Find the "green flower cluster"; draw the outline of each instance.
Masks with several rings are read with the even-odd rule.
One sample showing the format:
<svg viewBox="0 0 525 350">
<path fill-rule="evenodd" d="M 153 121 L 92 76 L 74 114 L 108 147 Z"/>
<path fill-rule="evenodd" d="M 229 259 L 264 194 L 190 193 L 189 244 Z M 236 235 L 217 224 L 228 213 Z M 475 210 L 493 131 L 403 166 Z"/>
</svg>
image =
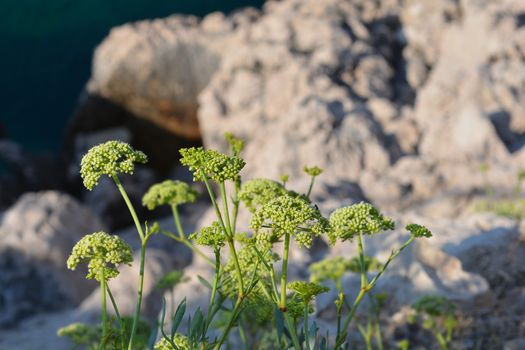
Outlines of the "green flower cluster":
<svg viewBox="0 0 525 350">
<path fill-rule="evenodd" d="M 244 140 L 235 137 L 232 133 L 228 132 L 227 132 L 223 135 L 230 146 L 235 156 L 238 156 L 245 146 L 245 144 Z"/>
<path fill-rule="evenodd" d="M 193 172 L 194 177 L 194 181 L 203 181 L 209 178 L 219 183 L 228 180 L 235 181 L 238 177 L 240 172 L 245 165 L 245 161 L 237 156 L 228 156 L 213 150 L 205 150 L 201 147 L 193 148 L 185 148 L 180 150 L 181 158 L 181 163 L 189 168 L 189 170 Z"/>
<path fill-rule="evenodd" d="M 266 179 L 261 179 L 254 179 L 244 182 L 238 195 L 239 199 L 246 205 L 250 212 L 254 213 L 257 209 L 259 207 L 267 203 L 273 199 L 286 194 L 287 190 L 280 184 L 272 180 Z"/>
<path fill-rule="evenodd" d="M 301 296 L 306 303 L 310 302 L 314 297 L 318 295 L 329 291 L 329 288 L 321 285 L 315 282 L 293 281 L 286 286 L 290 289 L 294 291 Z"/>
<path fill-rule="evenodd" d="M 300 197 L 294 197 L 290 195 L 285 195 L 276 198 L 265 204 L 260 209 L 256 211 L 251 220 L 251 226 L 256 232 L 256 237 L 259 243 L 271 243 L 275 242 L 286 233 L 293 234 L 297 242 L 306 247 L 311 247 L 314 236 L 318 236 L 329 231 L 329 223 L 321 214 L 318 210 L 310 206 L 309 203 Z"/>
<path fill-rule="evenodd" d="M 74 344 L 79 345 L 97 344 L 99 340 L 101 334 L 100 330 L 95 327 L 81 323 L 72 323 L 57 330 L 57 335 L 61 337 L 66 337 L 70 339 Z"/>
<path fill-rule="evenodd" d="M 103 280 L 108 280 L 117 276 L 119 272 L 115 267 L 120 264 L 130 264 L 133 260 L 131 249 L 120 237 L 111 235 L 104 232 L 98 232 L 84 236 L 74 247 L 67 261 L 67 267 L 73 271 L 80 263 L 88 262 L 88 270 L 87 279 L 95 279 L 100 282 Z"/>
<path fill-rule="evenodd" d="M 166 205 L 174 206 L 186 203 L 194 203 L 197 197 L 197 193 L 194 189 L 184 182 L 176 180 L 167 180 L 151 186 L 142 199 L 142 203 L 150 210 L 152 210 L 159 206 Z"/>
<path fill-rule="evenodd" d="M 155 350 L 190 350 L 191 348 L 190 343 L 187 337 L 179 333 L 176 333 L 172 339 L 173 343 L 176 347 L 175 349 L 172 344 L 167 340 L 163 338 L 156 343 L 154 347 Z"/>
<path fill-rule="evenodd" d="M 432 237 L 432 234 L 430 230 L 423 226 L 418 224 L 407 224 L 406 229 L 415 237 L 424 237 L 428 238 Z"/>
<path fill-rule="evenodd" d="M 305 166 L 303 169 L 304 172 L 309 175 L 313 177 L 319 176 L 323 171 L 323 169 L 316 166 L 310 167 Z"/>
<path fill-rule="evenodd" d="M 195 233 L 191 234 L 188 238 L 195 241 L 197 244 L 210 247 L 215 250 L 219 250 L 225 245 L 225 241 L 226 237 L 220 225 L 216 220 L 209 226 L 203 227 L 200 231 Z"/>
<path fill-rule="evenodd" d="M 309 268 L 310 274 L 310 279 L 314 282 L 321 282 L 325 281 L 330 280 L 337 283 L 349 269 L 349 259 L 339 256 L 327 258 L 315 263 L 311 264 Z"/>
<path fill-rule="evenodd" d="M 338 238 L 344 241 L 352 239 L 356 235 L 360 233 L 363 234 L 372 235 L 384 230 L 394 230 L 394 223 L 392 219 L 384 216 L 373 206 L 368 203 L 362 202 L 360 203 L 338 209 L 333 212 L 330 217 L 330 224 L 332 229 L 329 235 L 330 243 L 334 244 Z"/>
<path fill-rule="evenodd" d="M 92 190 L 97 185 L 99 180 L 102 175 L 107 175 L 111 177 L 115 176 L 120 173 L 130 174 L 134 173 L 135 163 L 144 164 L 147 162 L 147 157 L 143 152 L 133 149 L 129 144 L 118 141 L 108 141 L 108 142 L 98 145 L 90 149 L 86 155 L 81 159 L 81 175 L 84 184 L 87 189 Z"/>
</svg>

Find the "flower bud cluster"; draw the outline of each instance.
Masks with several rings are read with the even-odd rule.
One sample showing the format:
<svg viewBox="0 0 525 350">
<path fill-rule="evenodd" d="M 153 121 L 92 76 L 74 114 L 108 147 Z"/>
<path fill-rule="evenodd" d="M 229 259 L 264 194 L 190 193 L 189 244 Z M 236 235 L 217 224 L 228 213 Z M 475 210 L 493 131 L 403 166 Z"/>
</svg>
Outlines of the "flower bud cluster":
<svg viewBox="0 0 525 350">
<path fill-rule="evenodd" d="M 305 166 L 303 169 L 304 172 L 310 176 L 315 177 L 320 175 L 323 171 L 323 169 L 319 167 L 316 166 L 310 167 Z"/>
<path fill-rule="evenodd" d="M 180 154 L 182 155 L 181 164 L 187 166 L 192 173 L 193 171 L 194 181 L 204 181 L 207 177 L 219 183 L 228 180 L 236 180 L 245 164 L 244 160 L 236 156 L 228 156 L 213 150 L 205 150 L 201 147 L 184 148 L 180 150 Z"/>
<path fill-rule="evenodd" d="M 225 241 L 226 237 L 220 225 L 216 220 L 209 226 L 203 227 L 200 231 L 192 234 L 187 238 L 194 240 L 197 244 L 210 247 L 215 250 L 219 250 L 225 245 Z"/>
<path fill-rule="evenodd" d="M 286 233 L 293 234 L 297 242 L 306 247 L 310 247 L 313 240 L 313 236 L 318 236 L 329 229 L 328 221 L 324 219 L 318 210 L 312 207 L 304 199 L 286 194 L 270 201 L 256 211 L 251 220 L 251 227 L 256 231 L 257 239 L 262 242 L 266 241 L 272 243 L 276 241 Z"/>
<path fill-rule="evenodd" d="M 305 302 L 310 302 L 314 297 L 318 295 L 329 291 L 329 288 L 321 285 L 315 282 L 293 281 L 286 286 L 291 290 L 293 290 L 301 296 Z"/>
<path fill-rule="evenodd" d="M 176 180 L 167 180 L 151 186 L 142 199 L 142 203 L 150 210 L 152 210 L 159 206 L 166 205 L 174 206 L 182 204 L 195 202 L 197 197 L 197 193 L 194 189 L 184 182 Z"/>
<path fill-rule="evenodd" d="M 73 271 L 80 263 L 88 262 L 88 270 L 87 279 L 95 279 L 100 282 L 103 280 L 108 280 L 117 276 L 119 272 L 115 267 L 120 264 L 130 264 L 133 260 L 131 249 L 120 237 L 103 232 L 97 232 L 85 236 L 74 246 L 71 254 L 67 261 L 67 267 Z"/>
<path fill-rule="evenodd" d="M 392 219 L 384 216 L 374 207 L 368 203 L 362 202 L 360 203 L 338 209 L 333 212 L 330 217 L 330 224 L 332 229 L 329 233 L 329 238 L 331 243 L 334 244 L 337 239 L 344 241 L 352 239 L 356 235 L 360 234 L 372 235 L 384 230 L 394 230 L 394 223 Z"/>
<path fill-rule="evenodd" d="M 286 194 L 287 190 L 280 184 L 272 180 L 257 178 L 244 182 L 238 195 L 239 199 L 245 204 L 249 211 L 253 213 L 261 206 L 276 198 Z"/>
<path fill-rule="evenodd" d="M 429 238 L 433 236 L 430 230 L 423 226 L 418 224 L 407 224 L 406 228 L 413 236 L 418 238 L 423 237 Z"/>
<path fill-rule="evenodd" d="M 115 176 L 120 173 L 130 174 L 134 173 L 135 163 L 144 165 L 147 161 L 147 157 L 143 152 L 133 149 L 129 144 L 118 141 L 108 141 L 108 142 L 98 145 L 90 149 L 86 155 L 81 159 L 81 175 L 84 184 L 87 189 L 92 190 L 97 185 L 99 180 L 102 175 L 107 175 L 111 177 Z"/>
<path fill-rule="evenodd" d="M 235 156 L 238 156 L 245 146 L 245 144 L 244 140 L 235 137 L 232 133 L 228 132 L 227 131 L 224 135 L 226 140 L 230 146 Z"/>
<path fill-rule="evenodd" d="M 172 344 L 167 340 L 163 338 L 156 343 L 154 347 L 155 350 L 190 350 L 191 348 L 190 343 L 187 337 L 179 333 L 176 333 L 173 338 L 172 340 L 176 347 L 175 349 Z"/>
</svg>

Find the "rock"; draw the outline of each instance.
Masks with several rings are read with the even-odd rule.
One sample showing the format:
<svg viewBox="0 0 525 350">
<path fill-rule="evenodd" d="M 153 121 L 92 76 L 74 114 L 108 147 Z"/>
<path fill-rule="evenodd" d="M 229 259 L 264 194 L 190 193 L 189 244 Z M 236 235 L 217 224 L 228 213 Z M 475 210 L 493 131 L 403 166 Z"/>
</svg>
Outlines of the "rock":
<svg viewBox="0 0 525 350">
<path fill-rule="evenodd" d="M 246 11 L 246 16 L 239 20 L 234 15 L 227 22 L 221 14 L 212 14 L 200 24 L 199 20 L 194 17 L 173 16 L 163 19 L 127 24 L 113 29 L 108 36 L 97 48 L 94 55 L 92 76 L 87 86 L 89 94 L 102 96 L 123 107 L 140 118 L 144 118 L 175 134 L 190 139 L 198 139 L 200 135 L 196 114 L 198 106 L 197 96 L 207 83 L 220 64 L 222 51 L 228 49 L 228 42 L 231 38 L 233 29 L 242 25 L 243 20 L 249 19 L 253 15 Z"/>
<path fill-rule="evenodd" d="M 68 195 L 56 192 L 29 193 L 22 196 L 15 205 L 6 212 L 0 227 L 0 281 L 3 287 L 0 293 L 1 326 L 12 325 L 23 318 L 44 311 L 55 310 L 79 304 L 83 298 L 87 296 L 94 287 L 91 283 L 85 280 L 85 271 L 81 269 L 74 271 L 67 270 L 66 261 L 75 243 L 86 234 L 101 230 L 105 227 L 96 216 Z"/>
</svg>

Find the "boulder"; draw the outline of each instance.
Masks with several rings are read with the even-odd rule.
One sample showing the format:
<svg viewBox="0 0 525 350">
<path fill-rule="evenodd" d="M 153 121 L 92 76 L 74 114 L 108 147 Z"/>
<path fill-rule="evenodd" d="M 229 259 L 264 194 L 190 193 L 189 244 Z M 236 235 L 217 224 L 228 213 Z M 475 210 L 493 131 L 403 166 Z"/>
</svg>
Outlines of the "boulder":
<svg viewBox="0 0 525 350">
<path fill-rule="evenodd" d="M 85 280 L 85 270 L 69 271 L 66 267 L 66 261 L 74 244 L 86 234 L 105 229 L 104 225 L 94 214 L 68 195 L 57 192 L 30 193 L 23 195 L 12 208 L 5 213 L 0 228 L 0 282 L 3 287 L 0 292 L 1 308 L 0 326 L 11 325 L 23 318 L 36 313 L 58 309 L 79 304 L 94 288 L 93 284 Z"/>
</svg>

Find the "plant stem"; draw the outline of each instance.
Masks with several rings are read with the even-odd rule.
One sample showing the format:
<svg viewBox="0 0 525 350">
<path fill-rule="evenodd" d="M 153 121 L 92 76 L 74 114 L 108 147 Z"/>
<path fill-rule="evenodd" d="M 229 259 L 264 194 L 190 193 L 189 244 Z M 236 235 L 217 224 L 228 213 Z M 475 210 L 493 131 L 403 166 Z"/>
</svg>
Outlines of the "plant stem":
<svg viewBox="0 0 525 350">
<path fill-rule="evenodd" d="M 134 314 L 133 321 L 130 338 L 128 346 L 128 350 L 133 350 L 133 344 L 137 327 L 138 322 L 140 315 L 143 293 L 144 277 L 145 257 L 146 251 L 147 236 L 141 245 L 140 267 L 139 274 L 139 280 L 137 300 Z"/>
<path fill-rule="evenodd" d="M 234 195 L 234 196 L 232 200 L 233 204 L 232 225 L 232 230 L 235 234 L 236 230 L 236 227 L 238 214 L 239 204 L 240 202 L 238 196 L 238 192 L 240 191 L 241 183 L 240 177 L 239 177 L 235 180 Z"/>
<path fill-rule="evenodd" d="M 102 313 L 102 337 L 101 342 L 99 348 L 100 349 L 104 350 L 105 348 L 105 344 L 107 340 L 108 328 L 107 306 L 106 297 L 106 283 L 107 283 L 104 276 L 103 275 L 100 283 L 101 287 L 101 291 Z"/>
<path fill-rule="evenodd" d="M 314 185 L 315 179 L 317 177 L 313 176 L 312 175 L 308 191 L 306 195 L 307 198 L 309 198 Z"/>
<path fill-rule="evenodd" d="M 286 297 L 287 277 L 287 273 L 289 254 L 290 238 L 290 234 L 286 232 L 285 237 L 283 252 L 282 266 L 281 281 L 281 289 L 280 302 L 279 307 L 284 314 L 286 311 Z"/>
<path fill-rule="evenodd" d="M 208 308 L 207 317 L 206 328 L 208 328 L 211 322 L 213 315 L 212 311 L 215 303 L 216 294 L 218 285 L 219 284 L 220 274 L 220 265 L 221 267 L 220 258 L 220 253 L 217 249 L 215 252 L 215 274 L 213 282 L 211 294 Z"/>
<path fill-rule="evenodd" d="M 363 243 L 362 236 L 361 232 L 359 232 L 358 237 L 358 251 L 360 263 L 361 283 L 361 289 L 365 289 L 367 286 L 368 281 L 367 280 L 366 272 L 365 259 Z"/>
<path fill-rule="evenodd" d="M 310 350 L 309 333 L 308 325 L 309 309 L 309 304 L 305 299 L 304 318 L 304 324 L 303 328 L 306 346 L 306 350 Z"/>
<path fill-rule="evenodd" d="M 224 214 L 226 227 L 228 231 L 228 233 L 232 239 L 235 233 L 232 230 L 229 213 L 226 190 L 224 181 L 223 180 L 220 184 L 220 192 L 222 200 Z"/>
<path fill-rule="evenodd" d="M 297 331 L 294 322 L 290 316 L 287 312 L 283 312 L 283 315 L 288 329 L 290 333 L 293 345 L 295 349 L 296 350 L 302 350 L 301 347 L 297 334 Z"/>
<path fill-rule="evenodd" d="M 229 249 L 230 247 L 230 252 L 234 261 L 234 264 L 237 271 L 238 278 L 237 280 L 239 297 L 243 297 L 244 295 L 244 285 L 242 273 L 238 259 L 233 239 L 229 239 L 228 241 Z"/>
<path fill-rule="evenodd" d="M 243 301 L 243 298 L 239 297 L 237 300 L 235 305 L 232 311 L 232 314 L 228 323 L 220 338 L 219 342 L 215 345 L 214 349 L 219 350 L 222 345 L 224 342 L 235 322 L 240 311 L 240 308 Z"/>
<path fill-rule="evenodd" d="M 186 238 L 185 233 L 181 224 L 181 222 L 179 214 L 177 205 L 173 205 L 171 206 L 174 219 L 175 227 L 176 225 L 177 232 L 182 240 L 186 240 Z"/>
<path fill-rule="evenodd" d="M 217 218 L 221 227 L 221 228 L 226 235 L 228 235 L 228 231 L 227 231 L 218 205 L 213 191 L 209 183 L 203 172 L 202 174 L 204 178 L 204 182 L 208 192 L 211 201 L 214 208 L 215 209 Z"/>
<path fill-rule="evenodd" d="M 112 178 L 117 186 L 125 202 L 132 217 L 138 233 L 142 241 L 144 241 L 145 237 L 143 232 L 142 227 L 135 210 L 126 192 L 119 179 L 115 174 Z"/>
</svg>

